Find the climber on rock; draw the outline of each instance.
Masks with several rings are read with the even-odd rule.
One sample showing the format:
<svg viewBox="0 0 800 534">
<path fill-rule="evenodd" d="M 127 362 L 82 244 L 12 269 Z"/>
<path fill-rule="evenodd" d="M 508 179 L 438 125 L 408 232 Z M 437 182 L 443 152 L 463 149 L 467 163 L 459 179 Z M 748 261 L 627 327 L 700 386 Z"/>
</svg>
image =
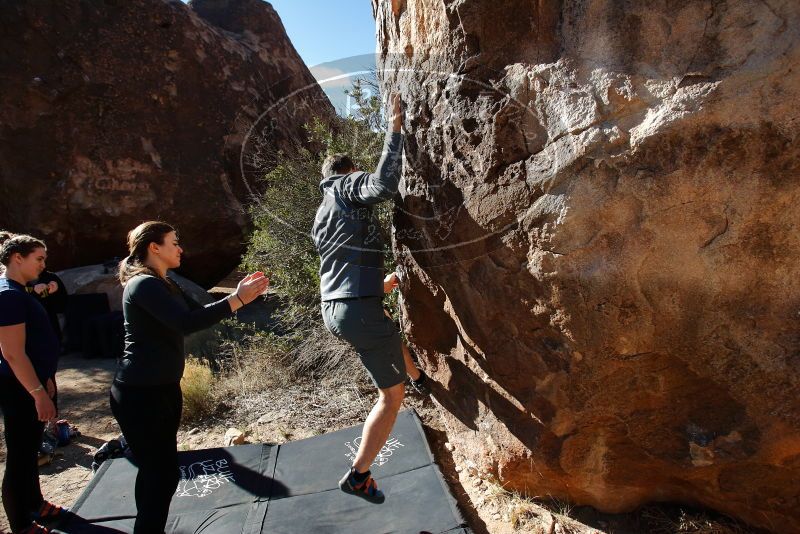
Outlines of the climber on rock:
<svg viewBox="0 0 800 534">
<path fill-rule="evenodd" d="M 364 425 L 361 442 L 353 464 L 338 484 L 341 490 L 375 503 L 381 503 L 386 499 L 371 476 L 369 468 L 389 436 L 404 398 L 404 384 L 408 376 L 414 389 L 427 393 L 426 376 L 414 364 L 392 320 L 383 313 L 382 296 L 397 286 L 397 274 L 393 273 L 383 278 L 384 243 L 373 206 L 391 199 L 397 192 L 401 174 L 403 137 L 401 131 L 403 116 L 399 95 L 391 95 L 392 113 L 381 159 L 374 174 L 358 171 L 348 154 L 335 154 L 327 157 L 323 164 L 320 188 L 323 195 L 312 229 L 312 236 L 321 260 L 320 267 L 322 314 L 325 325 L 333 335 L 350 343 L 358 354 L 379 392 L 379 396 Z"/>
</svg>

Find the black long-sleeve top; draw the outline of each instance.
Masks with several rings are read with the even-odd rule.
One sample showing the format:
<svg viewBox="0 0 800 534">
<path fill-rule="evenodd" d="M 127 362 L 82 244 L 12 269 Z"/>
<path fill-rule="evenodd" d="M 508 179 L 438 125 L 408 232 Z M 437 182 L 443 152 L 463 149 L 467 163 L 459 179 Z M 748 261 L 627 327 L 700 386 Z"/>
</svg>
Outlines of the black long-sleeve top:
<svg viewBox="0 0 800 534">
<path fill-rule="evenodd" d="M 157 277 L 146 275 L 136 275 L 128 281 L 123 292 L 123 307 L 125 334 L 125 349 L 114 380 L 127 386 L 146 387 L 179 383 L 185 367 L 184 346 L 184 335 L 208 328 L 231 314 L 230 304 L 224 299 L 201 308 L 185 297 L 175 284 L 171 286 Z"/>
</svg>

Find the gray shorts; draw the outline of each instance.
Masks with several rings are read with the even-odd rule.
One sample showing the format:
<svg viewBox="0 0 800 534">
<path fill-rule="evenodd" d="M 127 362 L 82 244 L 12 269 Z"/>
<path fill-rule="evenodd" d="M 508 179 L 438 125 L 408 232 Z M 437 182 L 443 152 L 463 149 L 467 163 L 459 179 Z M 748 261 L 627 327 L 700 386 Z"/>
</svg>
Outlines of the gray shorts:
<svg viewBox="0 0 800 534">
<path fill-rule="evenodd" d="M 406 375 L 400 335 L 391 319 L 384 314 L 381 297 L 366 297 L 368 298 L 322 301 L 322 316 L 327 329 L 335 336 L 348 342 L 353 346 L 378 389 L 389 388 L 405 381 Z"/>
</svg>

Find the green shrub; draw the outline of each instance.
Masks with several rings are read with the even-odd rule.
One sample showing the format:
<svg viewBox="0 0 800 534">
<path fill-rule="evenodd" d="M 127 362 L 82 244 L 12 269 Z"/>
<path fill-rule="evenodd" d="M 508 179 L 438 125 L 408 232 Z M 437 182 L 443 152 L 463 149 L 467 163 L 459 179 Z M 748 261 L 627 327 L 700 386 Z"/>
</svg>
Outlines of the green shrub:
<svg viewBox="0 0 800 534">
<path fill-rule="evenodd" d="M 298 145 L 292 153 L 280 152 L 269 159 L 276 165 L 264 175 L 264 192 L 249 206 L 255 229 L 249 241 L 242 265 L 245 270 L 262 270 L 270 276 L 272 290 L 287 303 L 281 318 L 288 331 L 305 332 L 321 322 L 319 311 L 319 259 L 310 234 L 316 210 L 321 200 L 319 185 L 322 163 L 327 155 L 340 152 L 347 152 L 358 168 L 370 172 L 375 169 L 381 154 L 385 132 L 385 122 L 381 113 L 381 104 L 378 96 L 366 97 L 363 88 L 364 81 L 356 81 L 350 93 L 361 110 L 355 116 L 340 118 L 329 125 L 318 119 L 305 126 L 308 138 L 305 146 Z M 378 205 L 377 210 L 388 246 L 392 207 L 389 202 Z M 387 269 L 393 269 L 393 265 L 387 248 Z M 307 146 L 322 147 L 318 152 L 310 150 Z"/>
</svg>

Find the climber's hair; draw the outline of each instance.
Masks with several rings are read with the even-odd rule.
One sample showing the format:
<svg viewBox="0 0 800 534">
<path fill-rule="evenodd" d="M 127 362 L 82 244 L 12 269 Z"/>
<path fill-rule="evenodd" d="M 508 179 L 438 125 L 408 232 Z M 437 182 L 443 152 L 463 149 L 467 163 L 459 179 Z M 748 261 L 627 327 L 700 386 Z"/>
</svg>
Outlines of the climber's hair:
<svg viewBox="0 0 800 534">
<path fill-rule="evenodd" d="M 346 153 L 336 153 L 326 157 L 322 165 L 322 174 L 324 179 L 334 175 L 343 174 L 355 170 L 355 166 L 351 158 Z"/>
</svg>

